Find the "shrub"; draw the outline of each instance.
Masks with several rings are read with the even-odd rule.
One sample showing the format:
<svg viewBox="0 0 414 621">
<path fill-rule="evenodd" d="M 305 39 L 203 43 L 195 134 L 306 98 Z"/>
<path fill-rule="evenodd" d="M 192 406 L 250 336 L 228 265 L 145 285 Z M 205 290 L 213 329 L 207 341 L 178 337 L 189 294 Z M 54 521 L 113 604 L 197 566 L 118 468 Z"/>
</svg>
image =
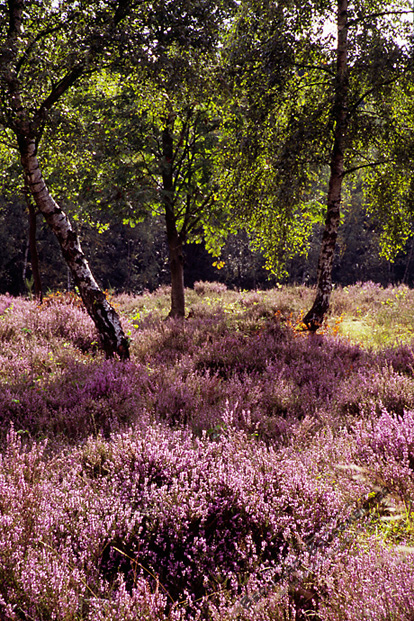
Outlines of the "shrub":
<svg viewBox="0 0 414 621">
<path fill-rule="evenodd" d="M 330 578 L 324 580 L 326 593 L 319 607 L 319 618 L 324 621 L 387 621 L 394 619 L 405 621 L 411 621 L 414 607 L 414 575 L 413 552 L 407 554 L 403 551 L 387 549 L 373 537 L 362 543 L 355 544 L 352 550 L 348 550 L 337 557 L 328 570 Z"/>
<path fill-rule="evenodd" d="M 414 491 L 414 411 L 410 410 L 404 412 L 403 416 L 398 416 L 384 409 L 379 417 L 374 416 L 356 423 L 356 435 L 359 448 L 359 458 L 372 472 L 374 476 L 392 489 L 399 493 L 406 502 L 410 504 Z"/>
<path fill-rule="evenodd" d="M 214 282 L 210 282 L 198 281 L 194 283 L 194 289 L 197 294 L 201 296 L 208 294 L 221 294 L 227 291 L 227 287 L 224 283 Z"/>
</svg>

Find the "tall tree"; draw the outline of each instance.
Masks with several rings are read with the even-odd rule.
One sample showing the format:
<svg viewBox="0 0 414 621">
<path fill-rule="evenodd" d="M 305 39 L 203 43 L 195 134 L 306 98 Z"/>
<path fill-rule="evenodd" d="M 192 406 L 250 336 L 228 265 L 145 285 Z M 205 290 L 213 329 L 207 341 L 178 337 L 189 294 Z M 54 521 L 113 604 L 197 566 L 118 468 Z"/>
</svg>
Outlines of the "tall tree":
<svg viewBox="0 0 414 621">
<path fill-rule="evenodd" d="M 128 358 L 128 346 L 117 314 L 107 300 L 94 279 L 78 239 L 64 210 L 51 194 L 40 167 L 39 155 L 42 150 L 45 127 L 53 121 L 52 116 L 56 110 L 63 110 L 69 92 L 96 69 L 117 63 L 120 68 L 126 64 L 152 71 L 161 83 L 170 70 L 182 64 L 189 68 L 193 60 L 185 50 L 206 50 L 217 41 L 218 27 L 232 2 L 228 0 L 215 2 L 183 0 L 166 2 L 132 2 L 128 0 L 107 0 L 69 5 L 51 0 L 10 0 L 0 4 L 0 79 L 3 97 L 0 108 L 0 124 L 15 137 L 26 181 L 36 204 L 55 234 L 89 313 L 97 326 L 106 354 L 111 355 L 117 352 L 122 358 Z"/>
<path fill-rule="evenodd" d="M 2 89 L 0 119 L 1 125 L 15 135 L 26 184 L 37 206 L 58 239 L 64 257 L 71 271 L 85 305 L 97 328 L 105 353 L 110 356 L 117 352 L 122 359 L 129 358 L 129 348 L 118 315 L 96 283 L 76 235 L 66 214 L 51 195 L 44 179 L 38 156 L 39 143 L 50 111 L 87 70 L 100 50 L 96 40 L 97 31 L 90 37 L 85 35 L 91 24 L 89 20 L 94 17 L 106 28 L 115 28 L 124 15 L 125 3 L 120 2 L 114 7 L 102 13 L 97 10 L 99 3 L 86 16 L 76 4 L 67 10 L 63 3 L 10 0 L 0 5 L 0 82 Z"/>
<path fill-rule="evenodd" d="M 204 240 L 209 251 L 217 251 L 225 234 L 223 206 L 217 199 L 213 172 L 215 155 L 218 147 L 220 116 L 217 105 L 219 89 L 217 82 L 218 51 L 221 44 L 221 37 L 238 4 L 232 0 L 205 1 L 201 2 L 187 2 L 188 10 L 184 12 L 184 23 L 190 17 L 189 28 L 183 37 L 181 33 L 183 18 L 175 1 L 172 15 L 178 17 L 176 28 L 178 35 L 173 48 L 166 52 L 169 33 L 164 33 L 158 37 L 153 62 L 144 66 L 134 58 L 118 69 L 124 74 L 122 94 L 116 101 L 122 106 L 117 113 L 119 118 L 126 114 L 127 120 L 119 130 L 124 139 L 120 149 L 129 152 L 129 171 L 122 167 L 132 191 L 134 209 L 138 215 L 145 211 L 164 218 L 169 255 L 171 283 L 171 317 L 185 317 L 184 279 L 185 257 L 185 243 Z"/>
<path fill-rule="evenodd" d="M 332 272 L 334 256 L 340 221 L 341 192 L 344 175 L 344 159 L 347 142 L 349 117 L 348 112 L 349 84 L 348 49 L 348 0 L 338 0 L 337 9 L 337 34 L 336 67 L 334 86 L 334 97 L 332 109 L 333 139 L 330 162 L 330 172 L 327 196 L 327 207 L 325 224 L 318 261 L 317 280 L 317 293 L 312 307 L 303 319 L 303 323 L 311 330 L 315 331 L 322 325 L 323 319 L 329 307 L 329 303 L 332 286 Z"/>
<path fill-rule="evenodd" d="M 326 216 L 318 263 L 316 296 L 312 307 L 302 321 L 310 330 L 315 331 L 320 327 L 328 310 L 332 286 L 332 268 L 341 215 L 341 193 L 344 176 L 362 168 L 378 167 L 383 169 L 389 165 L 384 152 L 377 149 L 384 129 L 388 124 L 388 118 L 378 101 L 390 95 L 389 86 L 399 89 L 398 81 L 404 78 L 410 63 L 397 39 L 405 31 L 392 19 L 410 13 L 407 2 L 396 2 L 384 9 L 375 2 L 354 2 L 350 12 L 348 0 L 338 0 L 336 20 L 337 31 L 336 66 L 332 111 L 333 131 Z M 348 132 L 349 125 L 359 125 L 365 115 L 374 116 L 381 127 L 370 136 L 365 145 L 365 154 L 361 148 L 360 138 L 355 131 Z M 366 91 L 361 94 L 359 86 L 350 89 L 350 73 L 356 75 Z M 376 29 L 382 34 L 371 36 L 366 31 Z M 372 74 L 369 61 L 375 65 L 376 75 Z M 359 162 L 355 162 L 354 154 L 358 147 Z M 348 40 L 350 29 L 353 39 L 351 47 Z M 351 62 L 348 57 L 348 47 L 351 51 Z M 358 54 L 357 47 L 362 44 L 362 48 Z M 382 23 L 385 17 L 390 23 Z M 346 162 L 351 162 L 346 168 Z"/>
<path fill-rule="evenodd" d="M 396 0 L 386 6 L 375 0 L 338 0 L 335 12 L 331 3 L 320 0 L 303 5 L 297 2 L 282 2 L 275 5 L 264 0 L 246 0 L 229 46 L 234 83 L 247 104 L 241 114 L 242 126 L 239 130 L 242 161 L 249 174 L 245 174 L 246 182 L 239 185 L 251 208 L 246 210 L 249 224 L 261 217 L 265 223 L 259 232 L 270 263 L 280 261 L 280 255 L 273 258 L 271 241 L 275 230 L 277 240 L 289 239 L 298 229 L 298 224 L 312 215 L 312 205 L 320 207 L 321 186 L 327 180 L 325 226 L 318 265 L 317 293 L 314 304 L 304 320 L 312 331 L 319 327 L 328 308 L 332 282 L 332 266 L 340 218 L 341 193 L 344 181 L 358 170 L 384 166 L 387 159 L 378 147 L 388 127 L 388 117 L 378 102 L 398 86 L 409 66 L 409 56 L 402 43 L 406 35 L 406 25 L 401 17 L 409 13 L 410 5 L 406 0 Z M 336 46 L 332 45 L 333 35 L 325 25 L 335 23 L 337 27 Z M 278 200 L 271 211 L 267 208 L 261 194 L 269 201 L 273 194 Z M 243 57 L 248 59 L 250 78 L 243 65 Z M 282 249 L 282 259 L 290 254 L 286 244 Z M 303 242 L 311 228 L 303 227 Z M 261 134 L 254 130 L 256 125 L 260 128 Z M 260 115 L 258 123 L 251 122 Z"/>
<path fill-rule="evenodd" d="M 101 75 L 96 78 L 101 85 L 98 91 L 93 85 L 82 93 L 83 121 L 88 127 L 87 133 L 93 142 L 95 157 L 84 168 L 83 186 L 88 188 L 89 199 L 93 203 L 98 199 L 102 210 L 110 210 L 132 224 L 149 214 L 164 221 L 170 261 L 171 291 L 171 317 L 185 317 L 184 276 L 186 243 L 204 241 L 213 253 L 226 233 L 224 206 L 217 200 L 214 173 L 214 161 L 219 142 L 220 115 L 217 106 L 214 82 L 210 74 L 213 70 L 211 58 L 206 58 L 207 50 L 201 49 L 198 58 L 182 56 L 176 51 L 177 57 L 171 65 L 164 66 L 160 75 L 155 75 L 152 68 L 129 67 L 127 74 L 106 73 L 103 87 Z"/>
<path fill-rule="evenodd" d="M 134 171 L 129 170 L 132 193 L 135 197 L 135 208 L 138 213 L 148 209 L 155 215 L 163 216 L 169 252 L 171 284 L 171 317 L 185 317 L 184 279 L 184 247 L 187 242 L 204 240 L 211 249 L 219 244 L 217 237 L 223 236 L 225 217 L 222 206 L 216 201 L 213 174 L 214 153 L 218 146 L 218 121 L 213 105 L 209 104 L 208 95 L 197 99 L 195 91 L 177 94 L 172 89 L 169 94 L 158 85 L 152 95 L 143 100 L 134 99 L 134 111 L 129 114 L 125 146 L 135 154 L 132 160 Z M 131 116 L 135 121 L 131 128 Z M 125 169 L 122 174 L 129 175 Z"/>
</svg>

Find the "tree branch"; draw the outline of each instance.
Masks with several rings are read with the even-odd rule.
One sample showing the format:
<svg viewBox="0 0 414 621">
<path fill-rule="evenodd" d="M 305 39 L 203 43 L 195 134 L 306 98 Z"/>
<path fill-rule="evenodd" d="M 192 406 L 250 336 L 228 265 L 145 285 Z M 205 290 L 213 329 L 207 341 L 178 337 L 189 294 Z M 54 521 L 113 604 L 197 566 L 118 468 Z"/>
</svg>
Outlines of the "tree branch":
<svg viewBox="0 0 414 621">
<path fill-rule="evenodd" d="M 24 6 L 23 0 L 9 0 L 8 4 L 9 14 L 9 26 L 7 36 L 8 39 L 16 39 L 21 31 L 23 10 Z"/>
<path fill-rule="evenodd" d="M 40 127 L 45 118 L 47 112 L 75 82 L 83 72 L 85 67 L 85 66 L 82 62 L 71 69 L 61 81 L 54 87 L 49 95 L 42 103 L 35 114 L 33 124 L 32 126 L 35 131 Z"/>
<path fill-rule="evenodd" d="M 409 10 L 405 11 L 387 11 L 375 13 L 370 14 L 366 16 L 362 16 L 351 20 L 347 22 L 346 27 L 348 27 L 362 21 L 365 21 L 379 17 L 383 17 L 391 15 L 405 15 L 412 14 L 414 10 Z"/>
<path fill-rule="evenodd" d="M 146 153 L 141 149 L 139 149 L 138 152 L 142 159 L 143 169 L 144 174 L 151 179 L 151 180 L 157 188 L 159 190 L 161 189 L 161 185 L 158 179 L 156 174 L 153 173 L 150 166 L 147 161 L 146 157 Z"/>
<path fill-rule="evenodd" d="M 24 52 L 16 64 L 16 74 L 18 74 L 24 62 L 28 57 L 31 51 L 37 42 L 42 40 L 46 36 L 50 34 L 54 34 L 66 26 L 66 23 L 67 22 L 48 27 L 43 30 L 29 43 Z M 79 13 L 76 12 L 70 16 L 70 19 L 74 19 L 74 16 Z"/>
<path fill-rule="evenodd" d="M 326 72 L 332 76 L 335 76 L 335 71 L 331 70 L 329 67 L 322 65 L 311 65 L 299 63 L 292 63 L 292 66 L 301 68 L 306 69 L 314 69 L 321 70 Z"/>
<path fill-rule="evenodd" d="M 351 110 L 353 111 L 370 95 L 380 88 L 386 86 L 395 82 L 401 78 L 401 74 L 399 72 L 399 74 L 388 80 L 387 80 L 379 85 L 377 85 L 373 87 L 360 96 L 356 102 L 351 106 Z"/>
<path fill-rule="evenodd" d="M 114 15 L 114 23 L 117 27 L 121 21 L 127 17 L 129 10 L 142 3 L 141 2 L 135 3 L 131 3 L 130 0 L 119 0 L 117 8 Z"/>
<path fill-rule="evenodd" d="M 210 191 L 204 198 L 198 210 L 198 214 L 190 214 L 187 225 L 187 233 L 193 231 L 196 226 L 198 225 L 202 218 L 202 213 L 208 206 L 214 195 L 214 191 Z"/>
<path fill-rule="evenodd" d="M 0 69 L 4 76 L 7 82 L 11 82 L 11 72 L 9 68 L 10 64 L 16 59 L 17 53 L 17 48 L 16 43 L 22 27 L 23 5 L 22 0 L 9 0 L 8 5 L 8 25 L 7 34 L 4 41 L 0 49 Z"/>
<path fill-rule="evenodd" d="M 356 171 L 362 169 L 371 167 L 380 166 L 380 165 L 392 162 L 394 160 L 386 160 L 382 161 L 372 162 L 352 167 L 352 168 L 348 169 L 343 172 L 343 177 Z"/>
</svg>

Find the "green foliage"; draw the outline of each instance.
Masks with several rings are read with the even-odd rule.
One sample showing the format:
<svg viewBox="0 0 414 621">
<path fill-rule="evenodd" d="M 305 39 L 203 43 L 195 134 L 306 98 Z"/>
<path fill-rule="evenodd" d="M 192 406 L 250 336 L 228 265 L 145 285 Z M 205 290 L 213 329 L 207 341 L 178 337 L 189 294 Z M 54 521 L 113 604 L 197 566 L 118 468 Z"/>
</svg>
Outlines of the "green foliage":
<svg viewBox="0 0 414 621">
<path fill-rule="evenodd" d="M 227 103 L 226 139 L 221 162 L 223 173 L 222 185 L 226 198 L 230 202 L 238 226 L 247 228 L 255 245 L 265 254 L 267 267 L 280 275 L 287 260 L 296 254 L 304 254 L 313 225 L 321 219 L 320 187 L 321 167 L 329 161 L 320 151 L 328 139 L 323 129 L 327 121 L 328 108 L 322 88 L 329 74 L 315 81 L 315 69 L 304 70 L 301 63 L 305 11 L 297 11 L 295 5 L 289 3 L 243 2 L 238 19 L 228 40 L 225 53 L 233 91 Z M 317 49 L 310 44 L 311 63 L 316 62 Z M 320 53 L 318 62 L 326 63 L 326 59 Z M 315 157 L 319 157 L 319 168 L 315 169 Z"/>
<path fill-rule="evenodd" d="M 173 183 L 171 202 L 177 229 L 183 240 L 200 242 L 204 237 L 210 249 L 214 251 L 222 219 L 222 210 L 215 198 L 212 177 L 213 156 L 218 144 L 217 128 L 219 124 L 214 103 L 207 95 L 206 91 L 182 85 L 180 89 L 168 91 L 143 74 L 132 74 L 120 84 L 115 95 L 104 100 L 97 96 L 95 89 L 90 90 L 85 100 L 90 107 L 89 135 L 94 137 L 95 148 L 99 149 L 95 159 L 95 168 L 99 165 L 99 176 L 91 168 L 90 184 L 85 175 L 85 194 L 95 200 L 96 192 L 101 193 L 102 199 L 98 199 L 104 208 L 122 214 L 123 220 L 132 225 L 143 218 L 146 213 L 156 217 L 164 213 L 165 190 L 163 184 L 166 162 L 163 153 L 163 138 L 169 118 L 168 130 L 171 134 L 173 149 L 172 173 Z"/>
<path fill-rule="evenodd" d="M 382 255 L 389 260 L 395 260 L 398 252 L 404 248 L 407 241 L 414 233 L 413 224 L 414 203 L 413 166 L 414 142 L 413 107 L 413 87 L 410 83 L 408 74 L 397 86 L 389 96 L 385 107 L 387 116 L 384 128 L 383 139 L 379 144 L 378 148 L 385 163 L 367 175 L 365 187 L 365 198 L 369 211 L 377 215 L 382 229 L 381 237 Z"/>
<path fill-rule="evenodd" d="M 310 248 L 312 258 L 324 208 L 333 135 L 333 102 L 335 63 L 334 37 L 325 24 L 335 19 L 333 3 L 322 0 L 309 2 L 256 0 L 201 2 L 189 0 L 134 4 L 106 0 L 73 5 L 43 0 L 25 2 L 23 35 L 16 40 L 22 108 L 37 135 L 44 174 L 51 193 L 70 214 L 80 232 L 95 230 L 101 237 L 90 235 L 93 260 L 102 265 L 101 280 L 113 282 L 113 275 L 106 275 L 97 250 L 108 242 L 109 254 L 119 252 L 120 273 L 135 272 L 130 279 L 141 290 L 146 277 L 151 288 L 163 279 L 165 256 L 140 250 L 142 241 L 160 237 L 158 220 L 164 209 L 163 175 L 166 165 L 162 150 L 163 133 L 169 128 L 173 144 L 174 214 L 176 227 L 183 241 L 203 242 L 210 253 L 219 256 L 228 233 L 246 230 L 255 253 L 245 260 L 261 262 L 280 278 L 296 262 L 304 265 Z M 346 157 L 348 187 L 358 171 L 370 220 L 354 215 L 345 218 L 339 256 L 350 243 L 352 229 L 371 235 L 373 226 L 380 225 L 383 257 L 394 260 L 413 233 L 413 173 L 414 149 L 412 65 L 408 45 L 411 23 L 401 16 L 412 7 L 408 0 L 398 0 L 386 7 L 378 0 L 354 0 L 349 7 L 349 138 Z M 13 109 L 8 92 L 11 50 L 5 49 L 9 13 L 4 2 L 0 7 L 0 85 L 4 94 L 0 109 L 0 162 L 3 173 L 0 192 L 12 197 L 22 185 L 13 128 Z M 220 256 L 224 276 L 249 287 L 238 273 L 240 250 L 230 245 L 229 254 Z M 127 239 L 140 247 L 135 263 L 121 244 Z M 6 244 L 12 257 L 22 256 L 18 235 Z M 78 70 L 71 87 L 57 97 L 56 87 Z M 146 260 L 154 263 L 140 278 L 137 270 Z M 358 269 L 348 266 L 349 280 L 359 279 Z M 156 235 L 148 232 L 147 216 L 153 217 Z M 120 223 L 141 231 L 126 234 Z"/>
<path fill-rule="evenodd" d="M 306 252 L 313 225 L 321 220 L 323 183 L 327 185 L 327 176 L 334 136 L 334 104 L 336 61 L 334 38 L 324 27 L 325 21 L 335 22 L 334 5 L 324 2 L 299 3 L 293 2 L 270 3 L 246 0 L 240 4 L 239 15 L 227 40 L 225 49 L 231 93 L 228 100 L 227 139 L 222 158 L 224 192 L 232 207 L 238 225 L 245 227 L 265 254 L 268 267 L 280 272 L 287 259 Z M 410 57 L 403 43 L 407 41 L 408 23 L 400 17 L 411 9 L 405 0 L 400 0 L 385 9 L 379 2 L 365 1 L 350 3 L 348 29 L 349 86 L 348 103 L 348 136 L 345 156 L 346 176 L 358 170 L 373 167 L 382 172 L 385 185 L 388 179 L 386 144 L 390 131 L 398 136 L 397 125 L 390 123 L 389 98 L 394 98 L 410 69 Z M 397 204 L 396 197 L 405 193 L 404 186 L 395 176 L 395 187 L 388 187 L 381 197 L 392 196 L 387 213 L 393 212 L 384 229 L 383 240 L 389 244 L 397 238 L 397 231 L 404 231 L 395 250 L 402 248 L 411 232 L 405 220 L 406 206 Z M 396 113 L 395 118 L 402 122 L 402 114 Z"/>
</svg>

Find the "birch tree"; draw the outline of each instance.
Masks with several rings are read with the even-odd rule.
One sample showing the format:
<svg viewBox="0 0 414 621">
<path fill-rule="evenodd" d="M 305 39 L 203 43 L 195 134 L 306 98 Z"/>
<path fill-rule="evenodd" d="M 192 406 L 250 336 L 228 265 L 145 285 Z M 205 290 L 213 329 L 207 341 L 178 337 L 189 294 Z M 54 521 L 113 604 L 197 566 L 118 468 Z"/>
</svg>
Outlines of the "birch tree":
<svg viewBox="0 0 414 621">
<path fill-rule="evenodd" d="M 303 322 L 312 332 L 322 325 L 323 319 L 329 307 L 329 303 L 332 286 L 332 274 L 333 262 L 340 221 L 341 195 L 342 183 L 344 176 L 344 161 L 348 135 L 349 111 L 348 107 L 349 93 L 348 38 L 348 0 L 338 0 L 337 11 L 337 34 L 336 67 L 334 83 L 334 98 L 332 108 L 333 141 L 330 160 L 330 171 L 327 195 L 327 207 L 325 224 L 318 261 L 317 276 L 317 290 L 315 299 L 312 307 L 303 319 Z"/>
<path fill-rule="evenodd" d="M 0 123 L 6 143 L 14 143 L 19 154 L 25 181 L 35 203 L 58 239 L 64 258 L 68 265 L 85 305 L 97 328 L 106 354 L 110 357 L 116 353 L 123 359 L 129 356 L 128 344 L 118 316 L 95 281 L 77 236 L 67 215 L 56 197 L 51 194 L 43 174 L 41 164 L 42 143 L 45 128 L 50 122 L 56 109 L 63 110 L 69 92 L 74 90 L 94 72 L 106 66 L 144 67 L 157 74 L 161 82 L 174 63 L 182 61 L 189 47 L 200 50 L 206 49 L 217 40 L 216 26 L 223 20 L 223 7 L 232 4 L 230 0 L 216 3 L 186 0 L 159 2 L 135 2 L 131 0 L 107 0 L 74 4 L 53 0 L 9 0 L 0 3 L 0 82 L 2 98 L 0 104 Z"/>
<path fill-rule="evenodd" d="M 0 123 L 7 138 L 17 146 L 26 185 L 35 203 L 59 241 L 63 256 L 69 267 L 86 308 L 94 322 L 101 339 L 103 348 L 109 357 L 116 353 L 123 359 L 129 358 L 129 347 L 117 313 L 107 300 L 94 278 L 75 232 L 66 213 L 50 193 L 42 172 L 39 155 L 42 134 L 50 112 L 88 71 L 102 49 L 97 34 L 103 35 L 104 29 L 116 28 L 125 15 L 126 3 L 121 0 L 114 8 L 106 7 L 107 11 L 95 11 L 91 9 L 85 14 L 80 6 L 65 7 L 65 3 L 10 0 L 0 4 L 0 81 L 2 92 L 0 112 Z M 93 18 L 102 23 L 100 33 L 92 28 L 88 33 Z"/>
<path fill-rule="evenodd" d="M 336 18 L 337 34 L 336 65 L 332 111 L 332 122 L 333 142 L 331 150 L 326 216 L 317 269 L 317 288 L 314 303 L 302 321 L 310 330 L 315 331 L 320 327 L 328 310 L 332 286 L 332 268 L 341 215 L 341 199 L 342 187 L 345 176 L 362 169 L 389 167 L 390 161 L 382 149 L 378 149 L 388 120 L 388 115 L 383 113 L 382 98 L 390 96 L 389 87 L 398 88 L 401 81 L 406 78 L 410 63 L 402 48 L 402 40 L 398 41 L 399 35 L 404 35 L 404 28 L 399 27 L 398 22 L 410 12 L 407 2 L 396 2 L 384 8 L 379 3 L 362 3 L 338 0 Z M 355 129 L 363 115 L 374 117 L 381 127 L 366 137 L 365 150 L 361 149 L 361 137 Z M 350 88 L 350 75 L 354 73 L 359 78 L 365 91 L 361 93 L 355 82 Z M 367 30 L 376 30 L 383 35 L 367 37 Z M 357 53 L 360 42 L 373 46 L 372 50 L 365 46 Z M 349 132 L 349 124 L 354 125 L 353 131 Z M 353 39 L 350 46 L 349 36 Z M 378 72 L 373 74 L 374 67 Z"/>
<path fill-rule="evenodd" d="M 272 3 L 265 0 L 247 0 L 241 3 L 240 15 L 227 48 L 228 72 L 239 105 L 233 104 L 238 114 L 230 139 L 233 146 L 228 165 L 230 182 L 234 185 L 234 215 L 251 233 L 265 252 L 269 268 L 279 271 L 284 261 L 306 245 L 313 223 L 324 213 L 325 223 L 318 263 L 316 296 L 312 307 L 303 320 L 309 330 L 318 330 L 328 309 L 332 283 L 332 267 L 341 215 L 342 186 L 358 171 L 378 169 L 390 163 L 381 147 L 390 128 L 389 116 L 381 102 L 410 75 L 410 56 L 406 45 L 409 26 L 404 17 L 410 14 L 411 6 L 408 0 L 396 0 L 384 6 L 378 0 L 337 0 L 336 6 L 322 0 L 307 3 L 293 2 Z"/>
</svg>

